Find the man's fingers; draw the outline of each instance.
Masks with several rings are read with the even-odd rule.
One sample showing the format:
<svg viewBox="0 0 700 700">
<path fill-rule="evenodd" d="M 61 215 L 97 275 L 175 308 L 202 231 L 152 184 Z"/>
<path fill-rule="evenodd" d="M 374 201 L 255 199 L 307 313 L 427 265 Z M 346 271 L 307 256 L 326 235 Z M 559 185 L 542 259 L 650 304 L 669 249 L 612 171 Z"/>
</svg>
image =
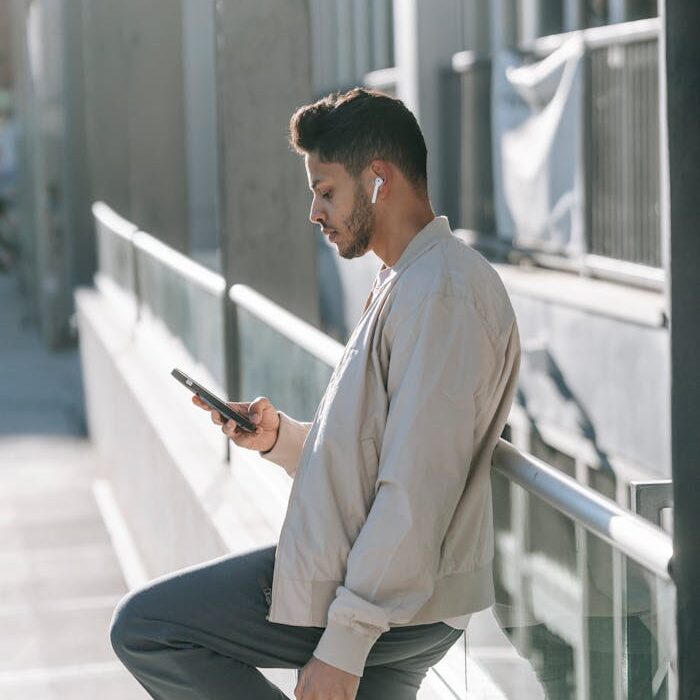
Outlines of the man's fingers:
<svg viewBox="0 0 700 700">
<path fill-rule="evenodd" d="M 272 408 L 272 404 L 267 397 L 259 397 L 249 404 L 248 413 L 252 422 L 258 422 L 261 420 L 263 412 L 267 409 Z"/>
<path fill-rule="evenodd" d="M 297 700 L 301 700 L 305 683 L 304 669 L 302 668 L 299 673 L 298 679 L 294 691 L 294 696 Z"/>
<path fill-rule="evenodd" d="M 203 402 L 197 395 L 193 395 L 191 400 L 193 404 L 197 406 L 206 410 L 210 410 L 209 409 L 208 405 Z"/>
</svg>

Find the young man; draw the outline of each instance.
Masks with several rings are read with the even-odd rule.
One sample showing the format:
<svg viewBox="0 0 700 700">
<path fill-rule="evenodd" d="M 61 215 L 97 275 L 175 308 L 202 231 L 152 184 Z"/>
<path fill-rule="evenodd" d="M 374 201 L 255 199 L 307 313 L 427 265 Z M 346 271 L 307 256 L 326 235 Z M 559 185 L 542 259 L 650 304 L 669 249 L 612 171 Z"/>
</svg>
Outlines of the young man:
<svg viewBox="0 0 700 700">
<path fill-rule="evenodd" d="M 126 597 L 115 613 L 111 639 L 119 656 L 154 698 L 266 699 L 284 697 L 255 667 L 302 667 L 294 695 L 301 700 L 414 699 L 422 678 L 460 636 L 471 614 L 493 603 L 492 563 L 493 541 L 489 464 L 507 416 L 516 386 L 520 349 L 514 313 L 499 277 L 485 260 L 451 233 L 447 219 L 434 215 L 427 193 L 426 146 L 415 118 L 399 100 L 359 89 L 301 108 L 291 119 L 291 143 L 304 157 L 313 198 L 310 215 L 346 259 L 374 250 L 383 263 L 361 318 L 349 340 L 312 423 L 300 423 L 276 410 L 267 398 L 231 404 L 258 424 L 255 434 L 245 433 L 213 411 L 211 417 L 238 446 L 260 451 L 264 457 L 282 466 L 295 480 L 278 546 L 238 557 L 225 557 L 160 579 Z"/>
</svg>

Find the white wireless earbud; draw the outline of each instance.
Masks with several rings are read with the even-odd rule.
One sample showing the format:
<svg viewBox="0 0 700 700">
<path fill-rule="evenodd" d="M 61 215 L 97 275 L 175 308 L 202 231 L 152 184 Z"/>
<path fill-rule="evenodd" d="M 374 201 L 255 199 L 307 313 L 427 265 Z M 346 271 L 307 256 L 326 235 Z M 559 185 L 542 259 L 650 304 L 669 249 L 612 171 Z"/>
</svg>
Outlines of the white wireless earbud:
<svg viewBox="0 0 700 700">
<path fill-rule="evenodd" d="M 374 187 L 371 199 L 371 203 L 374 204 L 376 203 L 379 190 L 379 188 L 383 185 L 384 181 L 381 177 L 376 177 L 374 181 Z"/>
</svg>

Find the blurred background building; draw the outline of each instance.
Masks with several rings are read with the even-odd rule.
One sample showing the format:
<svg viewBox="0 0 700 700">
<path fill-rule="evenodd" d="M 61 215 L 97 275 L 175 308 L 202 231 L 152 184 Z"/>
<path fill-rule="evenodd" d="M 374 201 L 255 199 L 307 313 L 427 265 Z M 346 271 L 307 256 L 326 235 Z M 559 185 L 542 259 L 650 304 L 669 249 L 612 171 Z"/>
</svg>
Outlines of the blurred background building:
<svg viewBox="0 0 700 700">
<path fill-rule="evenodd" d="M 298 106 L 332 91 L 364 84 L 400 97 L 417 115 L 428 144 L 431 197 L 437 212 L 447 214 L 454 230 L 490 260 L 506 284 L 518 317 L 524 349 L 520 385 L 505 436 L 516 446 L 577 481 L 592 500 L 597 493 L 671 532 L 672 486 L 671 363 L 669 261 L 664 212 L 663 26 L 655 0 L 251 0 L 5 0 L 0 3 L 0 177 L 2 188 L 1 265 L 18 281 L 26 311 L 49 349 L 80 344 L 90 436 L 148 575 L 273 539 L 283 516 L 286 484 L 264 471 L 246 471 L 246 456 L 227 455 L 234 469 L 221 472 L 222 445 L 191 417 L 181 391 L 166 375 L 176 362 L 232 395 L 269 395 L 283 410 L 310 421 L 340 348 L 358 318 L 379 262 L 374 256 L 345 262 L 308 221 L 309 196 L 302 162 L 285 143 L 288 118 Z M 527 659 L 546 698 L 672 698 L 677 690 L 673 589 L 569 516 L 497 472 L 494 479 L 499 607 L 500 653 L 473 657 L 504 697 L 520 698 L 509 669 Z M 258 515 L 240 515 L 259 499 Z M 164 420 L 162 401 L 178 416 Z M 493 649 L 497 642 L 485 635 L 482 648 Z"/>
</svg>

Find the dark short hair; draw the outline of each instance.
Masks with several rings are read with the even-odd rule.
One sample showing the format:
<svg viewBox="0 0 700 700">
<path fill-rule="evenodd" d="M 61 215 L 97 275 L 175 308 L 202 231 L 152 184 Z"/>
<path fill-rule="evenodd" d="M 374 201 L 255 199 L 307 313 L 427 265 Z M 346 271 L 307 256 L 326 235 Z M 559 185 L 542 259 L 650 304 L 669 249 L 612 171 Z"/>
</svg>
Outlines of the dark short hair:
<svg viewBox="0 0 700 700">
<path fill-rule="evenodd" d="M 422 133 L 415 117 L 401 100 L 378 92 L 361 88 L 355 88 L 345 93 L 333 93 L 312 104 L 306 105 L 296 111 L 290 121 L 290 144 L 299 154 L 316 153 L 322 161 L 342 164 L 351 175 L 356 177 L 375 159 L 385 160 L 394 164 L 414 186 L 425 186 L 427 181 L 427 150 Z"/>
</svg>

